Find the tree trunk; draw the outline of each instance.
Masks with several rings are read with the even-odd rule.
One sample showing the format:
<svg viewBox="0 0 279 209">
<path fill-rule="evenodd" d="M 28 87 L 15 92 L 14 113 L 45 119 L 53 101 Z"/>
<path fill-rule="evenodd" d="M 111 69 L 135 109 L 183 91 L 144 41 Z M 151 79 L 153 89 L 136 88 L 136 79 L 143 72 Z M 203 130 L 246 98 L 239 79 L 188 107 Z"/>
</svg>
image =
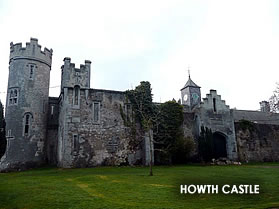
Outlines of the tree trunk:
<svg viewBox="0 0 279 209">
<path fill-rule="evenodd" d="M 152 166 L 153 158 L 153 151 L 152 147 L 153 149 L 152 143 L 153 141 L 151 137 L 151 130 L 147 131 L 149 132 L 149 139 L 150 153 L 150 159 L 149 168 L 150 166 L 149 176 L 153 176 L 153 164 Z"/>
</svg>

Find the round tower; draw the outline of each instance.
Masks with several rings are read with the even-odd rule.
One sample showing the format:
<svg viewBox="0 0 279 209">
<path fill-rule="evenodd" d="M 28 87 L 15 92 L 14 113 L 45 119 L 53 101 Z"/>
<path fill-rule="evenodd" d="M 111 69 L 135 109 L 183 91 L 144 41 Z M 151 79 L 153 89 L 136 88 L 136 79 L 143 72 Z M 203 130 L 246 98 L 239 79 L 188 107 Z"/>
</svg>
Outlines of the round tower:
<svg viewBox="0 0 279 209">
<path fill-rule="evenodd" d="M 46 140 L 47 122 L 47 112 L 49 93 L 49 84 L 52 59 L 52 51 L 46 48 L 42 51 L 37 39 L 31 38 L 30 42 L 26 43 L 26 47 L 22 47 L 21 43 L 16 44 L 10 43 L 9 75 L 7 93 L 5 118 L 6 122 L 7 150 L 4 156 L 1 160 L 1 168 L 18 168 L 34 166 L 44 163 L 45 154 L 44 151 L 44 145 Z"/>
</svg>

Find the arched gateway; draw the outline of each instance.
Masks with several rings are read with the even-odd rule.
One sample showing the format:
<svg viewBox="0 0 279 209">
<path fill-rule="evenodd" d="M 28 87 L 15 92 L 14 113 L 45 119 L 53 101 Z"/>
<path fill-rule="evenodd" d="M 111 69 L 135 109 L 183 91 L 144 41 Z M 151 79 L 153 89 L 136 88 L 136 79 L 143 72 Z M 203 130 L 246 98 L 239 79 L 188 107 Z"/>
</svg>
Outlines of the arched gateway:
<svg viewBox="0 0 279 209">
<path fill-rule="evenodd" d="M 219 132 L 214 132 L 213 135 L 213 139 L 214 151 L 213 155 L 215 159 L 217 159 L 221 157 L 227 157 L 226 140 L 226 135 L 223 134 Z"/>
</svg>

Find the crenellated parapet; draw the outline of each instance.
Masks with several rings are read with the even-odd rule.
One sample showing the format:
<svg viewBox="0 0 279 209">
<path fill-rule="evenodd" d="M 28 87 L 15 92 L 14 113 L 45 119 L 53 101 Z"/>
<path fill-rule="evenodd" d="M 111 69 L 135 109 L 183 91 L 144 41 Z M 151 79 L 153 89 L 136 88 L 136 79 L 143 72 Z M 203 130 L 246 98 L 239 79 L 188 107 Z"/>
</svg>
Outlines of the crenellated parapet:
<svg viewBox="0 0 279 209">
<path fill-rule="evenodd" d="M 41 45 L 38 44 L 38 39 L 34 38 L 32 38 L 29 40 L 31 41 L 26 43 L 26 47 L 22 47 L 22 43 L 19 43 L 13 44 L 13 42 L 10 43 L 10 63 L 12 60 L 21 59 L 28 59 L 38 61 L 47 64 L 50 68 L 52 61 L 52 57 L 53 51 L 51 48 L 50 50 L 46 48 L 44 48 L 43 52 L 41 49 Z"/>
<path fill-rule="evenodd" d="M 201 105 L 202 108 L 207 109 L 213 110 L 214 112 L 218 112 L 229 111 L 230 109 L 228 105 L 227 106 L 225 100 L 223 100 L 221 99 L 221 95 L 218 95 L 216 90 L 213 90 L 211 89 L 209 94 L 206 94 L 206 98 L 203 98 L 203 101 Z"/>
<path fill-rule="evenodd" d="M 76 68 L 74 63 L 71 63 L 71 58 L 67 57 L 65 57 L 64 60 L 64 66 L 63 64 L 61 68 L 62 70 L 62 81 L 61 85 L 62 91 L 64 87 L 69 88 L 73 88 L 74 86 L 78 86 L 81 88 L 89 89 L 90 87 L 91 64 L 91 61 L 87 60 L 85 60 L 85 64 L 81 64 L 79 68 Z"/>
</svg>

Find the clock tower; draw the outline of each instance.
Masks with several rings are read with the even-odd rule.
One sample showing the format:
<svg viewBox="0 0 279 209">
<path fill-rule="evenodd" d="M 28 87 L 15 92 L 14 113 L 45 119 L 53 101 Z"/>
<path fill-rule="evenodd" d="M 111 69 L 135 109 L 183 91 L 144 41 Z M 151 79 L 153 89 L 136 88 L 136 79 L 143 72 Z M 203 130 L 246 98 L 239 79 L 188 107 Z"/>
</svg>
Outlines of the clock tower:
<svg viewBox="0 0 279 209">
<path fill-rule="evenodd" d="M 183 88 L 181 90 L 182 101 L 182 105 L 186 105 L 190 107 L 190 109 L 191 109 L 200 104 L 201 100 L 201 98 L 200 87 L 193 82 L 190 77 L 190 74 L 187 82 Z"/>
</svg>

